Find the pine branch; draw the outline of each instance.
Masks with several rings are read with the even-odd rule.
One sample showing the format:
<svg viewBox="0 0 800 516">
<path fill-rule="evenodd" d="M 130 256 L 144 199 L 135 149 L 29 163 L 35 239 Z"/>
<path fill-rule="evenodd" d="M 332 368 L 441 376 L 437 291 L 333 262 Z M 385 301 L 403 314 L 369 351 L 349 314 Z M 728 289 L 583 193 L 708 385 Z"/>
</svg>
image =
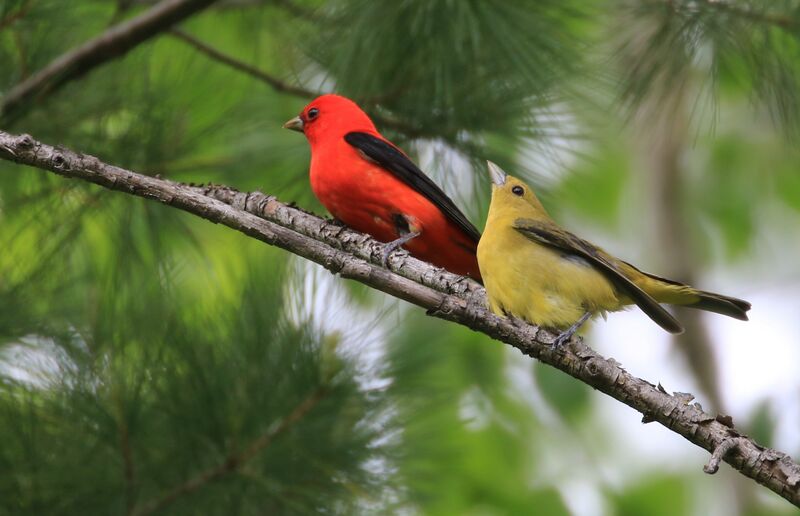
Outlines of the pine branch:
<svg viewBox="0 0 800 516">
<path fill-rule="evenodd" d="M 309 20 L 314 20 L 318 19 L 316 12 L 312 9 L 297 3 L 292 0 L 272 0 L 272 4 L 283 9 L 290 14 L 298 18 L 303 18 Z"/>
<path fill-rule="evenodd" d="M 262 7 L 273 2 L 273 0 L 220 0 L 217 6 L 218 9 L 238 9 L 256 7 Z M 132 5 L 151 6 L 159 2 L 161 0 L 125 0 Z"/>
<path fill-rule="evenodd" d="M 0 122 L 6 125 L 17 119 L 30 104 L 40 100 L 56 91 L 67 83 L 83 76 L 95 68 L 123 55 L 138 45 L 198 12 L 217 0 L 163 0 L 152 8 L 129 20 L 119 23 L 98 36 L 63 54 L 10 90 L 2 99 L 0 106 Z"/>
<path fill-rule="evenodd" d="M 476 286 L 464 287 L 468 281 L 400 253 L 393 253 L 388 270 L 379 266 L 382 245 L 368 237 L 282 204 L 272 197 L 259 193 L 242 193 L 226 187 L 194 187 L 140 174 L 104 163 L 96 158 L 37 142 L 28 135 L 16 136 L 0 131 L 0 158 L 50 171 L 65 177 L 91 182 L 107 188 L 158 201 L 230 228 L 318 263 L 333 273 L 355 280 L 426 309 L 429 315 L 461 324 L 515 347 L 525 354 L 553 366 L 642 413 L 644 422 L 656 421 L 696 445 L 714 454 L 706 472 L 713 472 L 719 459 L 723 459 L 744 475 L 767 487 L 800 508 L 800 466 L 784 453 L 760 445 L 735 429 L 729 417 L 707 414 L 689 393 L 672 393 L 628 373 L 614 359 L 606 359 L 577 339 L 557 351 L 551 345 L 555 335 L 538 327 L 494 315 L 486 309 L 484 291 Z"/>
<path fill-rule="evenodd" d="M 291 0 L 219 0 L 215 8 L 219 10 L 225 10 L 255 8 L 264 7 L 268 5 L 274 6 L 282 9 L 294 17 L 312 20 L 319 18 L 314 10 Z M 130 4 L 145 5 L 154 5 L 159 0 L 127 0 Z"/>
<path fill-rule="evenodd" d="M 773 14 L 765 11 L 761 11 L 744 6 L 739 5 L 733 2 L 724 0 L 702 0 L 701 3 L 705 8 L 728 14 L 751 21 L 751 22 L 772 25 L 791 32 L 797 30 L 800 25 L 800 20 L 789 15 L 779 14 Z M 674 0 L 665 0 L 677 11 L 680 7 L 691 8 L 691 4 L 697 2 L 682 2 L 682 6 L 676 6 Z"/>
<path fill-rule="evenodd" d="M 640 3 L 652 6 L 664 6 L 676 14 L 693 15 L 708 12 L 727 14 L 756 23 L 761 23 L 790 30 L 798 27 L 798 21 L 789 15 L 777 14 L 757 10 L 745 5 L 741 5 L 732 0 L 641 0 Z"/>
<path fill-rule="evenodd" d="M 32 5 L 32 0 L 27 0 L 22 4 L 18 10 L 9 12 L 6 16 L 0 19 L 0 31 L 4 30 L 19 20 L 26 16 L 30 9 Z"/>
<path fill-rule="evenodd" d="M 290 84 L 266 72 L 225 53 L 196 38 L 178 29 L 172 29 L 170 33 L 213 60 L 246 74 L 268 85 L 277 92 L 290 94 L 296 97 L 310 100 L 324 93 L 308 89 Z M 384 116 L 373 109 L 366 108 L 370 116 L 378 126 L 395 130 L 410 138 L 427 136 L 434 137 L 439 133 L 427 133 L 422 129 L 394 118 Z M 374 98 L 370 99 L 357 99 L 359 104 L 366 106 L 374 105 L 379 99 Z"/>
<path fill-rule="evenodd" d="M 307 397 L 276 425 L 270 426 L 265 433 L 260 436 L 242 451 L 237 453 L 232 453 L 220 464 L 201 473 L 181 484 L 167 491 L 163 496 L 145 504 L 142 508 L 131 512 L 136 516 L 149 516 L 160 511 L 174 502 L 179 498 L 200 489 L 208 484 L 237 471 L 266 448 L 280 435 L 286 431 L 299 421 L 323 399 L 328 392 L 324 387 L 320 387 Z"/>
<path fill-rule="evenodd" d="M 210 58 L 214 60 L 246 74 L 268 85 L 278 92 L 288 93 L 301 98 L 312 99 L 321 94 L 320 93 L 289 84 L 265 72 L 250 65 L 225 54 L 192 36 L 178 29 L 171 29 L 170 34 L 183 41 Z"/>
</svg>

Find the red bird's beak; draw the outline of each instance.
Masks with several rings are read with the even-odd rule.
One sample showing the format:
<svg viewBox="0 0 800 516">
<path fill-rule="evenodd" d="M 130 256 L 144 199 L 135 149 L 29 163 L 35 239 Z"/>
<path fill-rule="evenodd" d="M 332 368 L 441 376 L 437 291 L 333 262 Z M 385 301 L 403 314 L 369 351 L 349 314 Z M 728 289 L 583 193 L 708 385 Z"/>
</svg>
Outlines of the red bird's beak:
<svg viewBox="0 0 800 516">
<path fill-rule="evenodd" d="M 282 127 L 286 129 L 295 130 L 293 131 L 303 132 L 304 128 L 304 123 L 301 118 L 298 116 L 291 119 L 284 123 Z"/>
</svg>

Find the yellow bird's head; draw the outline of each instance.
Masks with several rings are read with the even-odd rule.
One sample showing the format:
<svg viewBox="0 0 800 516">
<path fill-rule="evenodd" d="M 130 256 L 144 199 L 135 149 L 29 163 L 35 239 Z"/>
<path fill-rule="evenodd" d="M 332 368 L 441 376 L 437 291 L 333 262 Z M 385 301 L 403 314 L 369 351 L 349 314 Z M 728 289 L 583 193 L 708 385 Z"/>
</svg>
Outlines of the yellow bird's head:
<svg viewBox="0 0 800 516">
<path fill-rule="evenodd" d="M 489 213 L 489 217 L 505 215 L 517 218 L 540 218 L 547 215 L 545 210 L 536 196 L 532 188 L 519 179 L 507 174 L 497 165 L 488 160 L 488 169 L 492 183 L 492 198 Z"/>
</svg>

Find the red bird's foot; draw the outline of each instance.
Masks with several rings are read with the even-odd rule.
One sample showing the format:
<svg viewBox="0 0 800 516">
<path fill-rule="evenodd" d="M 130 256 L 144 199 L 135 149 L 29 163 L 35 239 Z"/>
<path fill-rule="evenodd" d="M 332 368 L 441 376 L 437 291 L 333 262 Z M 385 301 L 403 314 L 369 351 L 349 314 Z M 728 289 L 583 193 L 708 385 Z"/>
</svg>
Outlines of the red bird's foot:
<svg viewBox="0 0 800 516">
<path fill-rule="evenodd" d="M 386 244 L 386 245 L 382 254 L 381 265 L 386 269 L 389 256 L 392 252 L 409 241 L 421 234 L 418 232 L 411 232 L 413 233 L 408 233 L 397 239 Z"/>
</svg>

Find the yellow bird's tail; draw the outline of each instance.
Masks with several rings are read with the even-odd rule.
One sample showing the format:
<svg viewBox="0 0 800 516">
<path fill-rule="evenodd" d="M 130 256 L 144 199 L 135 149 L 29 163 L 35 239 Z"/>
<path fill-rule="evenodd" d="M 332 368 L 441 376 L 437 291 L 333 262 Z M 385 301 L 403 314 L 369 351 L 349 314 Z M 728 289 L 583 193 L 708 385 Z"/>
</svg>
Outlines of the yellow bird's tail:
<svg viewBox="0 0 800 516">
<path fill-rule="evenodd" d="M 748 316 L 746 312 L 750 310 L 751 306 L 749 302 L 736 298 L 710 292 L 694 290 L 699 300 L 685 304 L 684 306 L 717 313 L 741 320 L 748 321 Z"/>
<path fill-rule="evenodd" d="M 660 303 L 676 305 L 708 311 L 724 315 L 740 320 L 748 321 L 747 311 L 751 309 L 751 304 L 745 300 L 710 292 L 696 289 L 688 285 L 651 274 L 643 272 L 626 263 L 630 267 L 641 275 L 634 274 L 631 279 L 643 290 Z"/>
</svg>

